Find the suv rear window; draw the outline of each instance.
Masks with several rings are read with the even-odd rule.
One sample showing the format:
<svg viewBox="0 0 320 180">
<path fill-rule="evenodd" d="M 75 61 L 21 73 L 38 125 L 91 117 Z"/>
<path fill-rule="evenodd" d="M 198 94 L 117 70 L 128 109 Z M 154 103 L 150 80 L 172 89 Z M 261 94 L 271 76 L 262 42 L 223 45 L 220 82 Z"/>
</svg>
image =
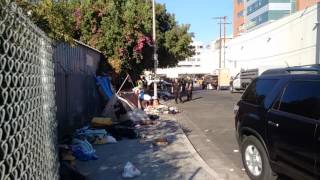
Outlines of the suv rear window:
<svg viewBox="0 0 320 180">
<path fill-rule="evenodd" d="M 293 81 L 288 84 L 284 91 L 280 104 L 279 110 L 282 111 L 294 114 L 300 115 L 306 117 L 315 119 L 319 119 L 320 117 L 320 81 Z"/>
<path fill-rule="evenodd" d="M 244 93 L 242 97 L 242 100 L 256 105 L 260 105 L 265 102 L 264 101 L 265 98 L 268 94 L 273 88 L 277 82 L 279 80 L 271 79 L 257 79 L 251 83 Z"/>
</svg>

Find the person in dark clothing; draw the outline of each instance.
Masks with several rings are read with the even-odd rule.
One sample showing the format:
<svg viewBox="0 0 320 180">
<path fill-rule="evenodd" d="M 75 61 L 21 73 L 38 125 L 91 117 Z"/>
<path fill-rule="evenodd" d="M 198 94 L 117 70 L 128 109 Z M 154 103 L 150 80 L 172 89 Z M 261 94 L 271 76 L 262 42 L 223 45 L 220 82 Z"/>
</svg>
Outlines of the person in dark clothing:
<svg viewBox="0 0 320 180">
<path fill-rule="evenodd" d="M 181 79 L 182 92 L 184 93 L 186 90 L 186 82 L 184 78 Z"/>
<path fill-rule="evenodd" d="M 175 99 L 175 101 L 178 105 L 178 98 L 181 104 L 183 101 L 182 102 L 181 92 L 182 88 L 181 83 L 177 80 L 179 79 L 175 79 L 172 86 L 172 94 L 173 92 Z"/>
<path fill-rule="evenodd" d="M 181 98 L 186 95 L 186 81 L 183 77 L 180 82 L 181 84 L 181 90 L 180 94 Z"/>
<path fill-rule="evenodd" d="M 192 100 L 192 96 L 193 86 L 193 80 L 190 78 L 189 77 L 186 85 L 187 97 L 187 101 Z"/>
</svg>

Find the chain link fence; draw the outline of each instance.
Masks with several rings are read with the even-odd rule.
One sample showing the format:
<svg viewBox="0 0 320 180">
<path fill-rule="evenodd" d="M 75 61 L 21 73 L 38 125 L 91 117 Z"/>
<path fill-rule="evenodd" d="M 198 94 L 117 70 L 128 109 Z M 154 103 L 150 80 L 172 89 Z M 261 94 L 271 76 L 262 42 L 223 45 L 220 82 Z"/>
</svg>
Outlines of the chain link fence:
<svg viewBox="0 0 320 180">
<path fill-rule="evenodd" d="M 56 146 L 57 139 L 55 113 L 56 109 L 54 97 L 55 93 L 54 82 L 54 65 L 52 59 L 52 51 L 51 42 L 41 30 L 35 26 L 15 3 L 8 0 L 0 0 L 0 102 L 0 180 L 15 179 L 20 179 L 25 180 L 29 179 L 52 180 L 59 178 L 59 165 Z"/>
</svg>

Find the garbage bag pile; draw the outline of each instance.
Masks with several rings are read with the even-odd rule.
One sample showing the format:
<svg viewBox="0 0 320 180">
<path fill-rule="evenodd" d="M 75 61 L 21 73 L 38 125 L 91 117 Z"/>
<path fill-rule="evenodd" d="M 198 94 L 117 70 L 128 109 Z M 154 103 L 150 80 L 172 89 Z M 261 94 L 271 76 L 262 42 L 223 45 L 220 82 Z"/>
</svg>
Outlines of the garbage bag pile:
<svg viewBox="0 0 320 180">
<path fill-rule="evenodd" d="M 143 126 L 154 125 L 158 123 L 159 116 L 155 115 L 147 115 L 144 111 L 136 109 L 132 111 L 128 112 L 128 116 L 129 120 L 122 121 L 118 122 L 113 122 L 111 118 L 99 117 L 94 117 L 91 122 L 90 126 L 85 126 L 76 130 L 73 134 L 71 140 L 67 143 L 60 146 L 60 152 L 63 152 L 62 156 L 62 160 L 73 161 L 76 159 L 83 161 L 95 160 L 99 158 L 93 146 L 93 145 L 112 144 L 116 143 L 123 139 L 135 139 L 139 137 L 137 129 Z"/>
</svg>

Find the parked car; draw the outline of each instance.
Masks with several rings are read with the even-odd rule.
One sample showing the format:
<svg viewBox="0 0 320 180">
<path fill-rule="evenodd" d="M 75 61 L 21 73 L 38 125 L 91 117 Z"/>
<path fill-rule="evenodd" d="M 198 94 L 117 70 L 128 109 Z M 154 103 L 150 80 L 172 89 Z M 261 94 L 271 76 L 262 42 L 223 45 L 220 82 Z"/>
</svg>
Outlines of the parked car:
<svg viewBox="0 0 320 180">
<path fill-rule="evenodd" d="M 162 80 L 158 82 L 157 83 L 157 92 L 159 97 L 164 100 L 168 100 L 173 98 L 173 96 L 171 92 L 172 83 Z M 153 94 L 154 90 L 153 89 L 154 85 L 153 81 L 149 86 L 149 93 L 152 94 Z"/>
<path fill-rule="evenodd" d="M 249 177 L 254 180 L 269 180 L 276 179 L 278 175 L 284 175 L 299 180 L 311 180 L 320 178 L 320 110 L 320 66 L 316 65 L 314 66 L 297 67 L 271 70 L 267 71 L 253 81 L 245 91 L 240 100 L 234 108 L 235 114 L 236 137 L 239 143 L 243 164 Z"/>
</svg>

